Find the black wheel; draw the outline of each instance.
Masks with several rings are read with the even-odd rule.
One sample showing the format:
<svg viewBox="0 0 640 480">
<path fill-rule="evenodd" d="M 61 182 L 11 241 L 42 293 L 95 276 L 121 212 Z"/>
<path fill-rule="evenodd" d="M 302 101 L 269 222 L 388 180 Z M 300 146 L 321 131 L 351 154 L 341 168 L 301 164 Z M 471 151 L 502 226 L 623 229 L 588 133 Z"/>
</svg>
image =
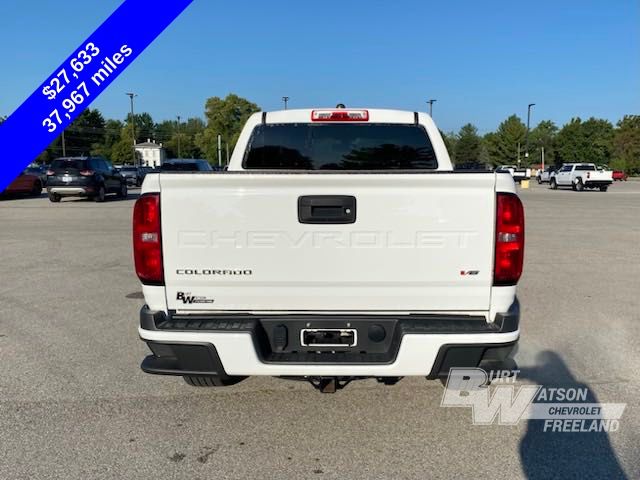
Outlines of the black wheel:
<svg viewBox="0 0 640 480">
<path fill-rule="evenodd" d="M 142 182 L 140 179 L 137 179 L 136 182 L 136 186 L 139 187 L 141 186 Z"/>
<path fill-rule="evenodd" d="M 234 385 L 240 382 L 247 377 L 229 377 L 225 378 L 206 376 L 183 376 L 184 381 L 189 385 L 196 387 L 221 387 Z"/>
<path fill-rule="evenodd" d="M 42 192 L 42 185 L 40 181 L 38 181 L 34 183 L 31 193 L 32 196 L 40 196 Z"/>
<path fill-rule="evenodd" d="M 104 185 L 100 185 L 97 193 L 94 197 L 95 202 L 105 202 L 106 192 Z"/>
<path fill-rule="evenodd" d="M 536 177 L 538 185 L 539 184 L 543 183 L 542 182 L 541 177 L 537 176 L 539 177 Z"/>
<path fill-rule="evenodd" d="M 124 183 L 121 183 L 119 192 L 118 193 L 118 197 L 121 198 L 127 198 L 127 195 L 128 191 L 126 182 L 122 182 Z"/>
<path fill-rule="evenodd" d="M 601 192 L 606 192 L 608 190 L 608 186 L 602 186 L 600 187 L 599 188 Z"/>
<path fill-rule="evenodd" d="M 55 193 L 49 193 L 48 196 L 50 201 L 55 203 L 60 202 L 61 198 L 61 197 L 59 194 Z"/>
<path fill-rule="evenodd" d="M 584 185 L 581 179 L 579 178 L 575 185 L 575 190 L 582 192 L 584 189 Z"/>
<path fill-rule="evenodd" d="M 558 189 L 557 188 L 557 183 L 554 177 L 550 181 L 550 188 L 554 190 Z"/>
</svg>

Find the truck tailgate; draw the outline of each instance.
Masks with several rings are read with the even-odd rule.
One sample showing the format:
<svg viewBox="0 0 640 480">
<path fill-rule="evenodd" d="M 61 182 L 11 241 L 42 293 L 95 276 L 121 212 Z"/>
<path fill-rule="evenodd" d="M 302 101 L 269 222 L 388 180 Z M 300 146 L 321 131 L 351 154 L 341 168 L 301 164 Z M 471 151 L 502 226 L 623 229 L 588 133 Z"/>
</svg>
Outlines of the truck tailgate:
<svg viewBox="0 0 640 480">
<path fill-rule="evenodd" d="M 495 175 L 489 173 L 329 174 L 245 172 L 240 173 L 199 174 L 181 173 L 160 175 L 163 256 L 168 308 L 181 311 L 486 311 L 489 307 L 492 278 L 495 217 Z M 299 198 L 305 196 L 322 196 L 317 212 L 330 218 L 334 209 L 322 204 L 324 196 L 347 196 L 355 198 L 354 223 L 300 223 Z"/>
</svg>

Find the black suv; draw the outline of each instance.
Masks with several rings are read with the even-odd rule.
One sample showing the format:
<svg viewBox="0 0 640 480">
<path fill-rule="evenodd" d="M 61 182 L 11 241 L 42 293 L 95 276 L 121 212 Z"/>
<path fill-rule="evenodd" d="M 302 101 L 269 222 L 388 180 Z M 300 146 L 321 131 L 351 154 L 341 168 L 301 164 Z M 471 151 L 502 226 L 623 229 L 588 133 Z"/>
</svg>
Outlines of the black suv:
<svg viewBox="0 0 640 480">
<path fill-rule="evenodd" d="M 47 189 L 50 201 L 59 202 L 63 196 L 72 196 L 89 197 L 98 202 L 104 201 L 106 194 L 115 193 L 119 197 L 124 199 L 127 195 L 127 183 L 123 176 L 113 167 L 109 161 L 101 157 L 69 157 L 55 159 L 47 172 Z"/>
</svg>

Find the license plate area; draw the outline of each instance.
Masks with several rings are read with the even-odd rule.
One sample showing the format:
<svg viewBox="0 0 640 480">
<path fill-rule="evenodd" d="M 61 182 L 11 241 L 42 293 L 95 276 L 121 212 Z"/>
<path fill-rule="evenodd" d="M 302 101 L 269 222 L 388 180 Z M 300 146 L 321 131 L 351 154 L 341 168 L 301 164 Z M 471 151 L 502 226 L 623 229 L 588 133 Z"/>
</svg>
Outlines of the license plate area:
<svg viewBox="0 0 640 480">
<path fill-rule="evenodd" d="M 300 342 L 303 347 L 357 347 L 357 330 L 352 328 L 327 328 L 323 329 L 315 328 L 305 328 L 300 330 Z"/>
</svg>

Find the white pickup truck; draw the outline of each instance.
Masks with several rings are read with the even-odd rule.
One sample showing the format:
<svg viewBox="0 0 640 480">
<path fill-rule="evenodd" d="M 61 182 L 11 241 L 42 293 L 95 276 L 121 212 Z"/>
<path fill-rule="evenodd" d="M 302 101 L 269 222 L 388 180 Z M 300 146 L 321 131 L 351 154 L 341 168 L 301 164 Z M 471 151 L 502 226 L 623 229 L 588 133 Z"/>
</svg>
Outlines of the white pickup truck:
<svg viewBox="0 0 640 480">
<path fill-rule="evenodd" d="M 139 334 L 153 352 L 141 364 L 147 373 L 183 376 L 193 386 L 226 386 L 255 375 L 293 377 L 309 380 L 316 388 L 328 393 L 356 378 L 374 377 L 388 384 L 403 376 L 445 377 L 451 367 L 494 365 L 506 358 L 519 338 L 519 307 L 515 290 L 522 271 L 524 244 L 524 213 L 511 176 L 486 172 L 454 172 L 445 145 L 432 119 L 424 113 L 388 110 L 318 109 L 263 112 L 252 115 L 242 131 L 226 172 L 168 172 L 147 175 L 133 215 L 133 241 L 136 272 L 141 281 L 146 305 L 141 309 Z"/>
<path fill-rule="evenodd" d="M 553 166 L 548 166 L 543 170 L 541 169 L 537 171 L 536 178 L 538 184 L 547 183 L 551 182 L 550 181 L 551 176 L 557 171 L 556 167 L 552 165 Z"/>
<path fill-rule="evenodd" d="M 556 189 L 561 186 L 571 186 L 574 191 L 582 191 L 585 189 L 593 189 L 598 188 L 605 193 L 609 187 L 613 182 L 612 171 L 598 170 L 595 164 L 591 163 L 569 163 L 563 165 L 558 171 L 553 173 L 550 178 L 550 189 Z"/>
<path fill-rule="evenodd" d="M 531 169 L 523 167 L 518 167 L 514 165 L 503 165 L 496 168 L 495 171 L 498 173 L 507 173 L 511 174 L 515 182 L 519 183 L 523 180 L 528 180 L 531 176 Z"/>
</svg>

